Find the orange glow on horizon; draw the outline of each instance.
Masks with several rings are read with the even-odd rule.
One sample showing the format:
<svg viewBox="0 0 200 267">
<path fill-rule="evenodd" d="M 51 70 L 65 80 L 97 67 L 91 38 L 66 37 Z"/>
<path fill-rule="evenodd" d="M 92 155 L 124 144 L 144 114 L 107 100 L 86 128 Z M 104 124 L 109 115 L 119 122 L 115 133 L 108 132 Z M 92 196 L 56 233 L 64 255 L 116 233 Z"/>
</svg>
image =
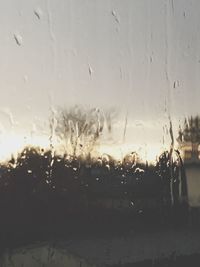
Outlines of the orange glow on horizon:
<svg viewBox="0 0 200 267">
<path fill-rule="evenodd" d="M 151 163 L 155 162 L 157 157 L 167 148 L 155 143 L 155 144 L 138 145 L 134 144 L 105 144 L 97 146 L 95 150 L 94 155 L 108 154 L 117 160 L 122 160 L 124 156 L 132 152 L 136 152 L 143 161 L 147 161 Z M 10 159 L 12 154 L 15 156 L 22 151 L 24 147 L 28 146 L 39 147 L 46 149 L 50 148 L 50 141 L 48 136 L 32 136 L 26 137 L 22 135 L 16 134 L 11 134 L 5 136 L 0 139 L 0 161 L 5 161 Z M 56 146 L 54 139 L 54 145 L 56 150 L 61 152 L 58 143 Z"/>
</svg>

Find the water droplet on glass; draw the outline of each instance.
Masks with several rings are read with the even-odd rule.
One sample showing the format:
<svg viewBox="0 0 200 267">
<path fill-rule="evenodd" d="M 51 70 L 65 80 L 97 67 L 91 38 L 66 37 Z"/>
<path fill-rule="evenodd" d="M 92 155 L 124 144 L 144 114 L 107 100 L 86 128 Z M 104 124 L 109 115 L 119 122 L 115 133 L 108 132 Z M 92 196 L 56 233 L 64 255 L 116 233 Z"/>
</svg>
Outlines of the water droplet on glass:
<svg viewBox="0 0 200 267">
<path fill-rule="evenodd" d="M 21 35 L 19 34 L 14 34 L 14 38 L 16 42 L 17 45 L 21 46 L 23 41 L 23 39 Z"/>
<path fill-rule="evenodd" d="M 50 163 L 51 168 L 52 167 L 54 163 L 54 158 L 53 158 Z"/>
<path fill-rule="evenodd" d="M 34 11 L 35 16 L 40 20 L 43 14 L 42 10 L 40 8 L 36 8 Z"/>
<path fill-rule="evenodd" d="M 89 75 L 92 76 L 93 72 L 93 68 L 92 70 L 91 66 L 88 67 Z"/>
<path fill-rule="evenodd" d="M 14 118 L 12 111 L 8 108 L 1 108 L 0 110 L 0 114 L 1 113 L 7 116 L 10 123 L 11 127 L 14 127 L 16 124 L 17 126 L 17 124 Z"/>
<path fill-rule="evenodd" d="M 174 81 L 173 87 L 174 89 L 180 86 L 180 82 L 177 80 L 178 81 Z"/>
<path fill-rule="evenodd" d="M 144 172 L 144 170 L 138 167 L 138 168 L 135 169 L 135 173 L 139 174 L 143 174 Z"/>
<path fill-rule="evenodd" d="M 135 123 L 136 127 L 143 127 L 144 126 L 142 121 L 136 121 Z"/>
<path fill-rule="evenodd" d="M 115 11 L 113 9 L 111 13 L 115 20 L 118 24 L 120 23 L 119 19 Z"/>
</svg>

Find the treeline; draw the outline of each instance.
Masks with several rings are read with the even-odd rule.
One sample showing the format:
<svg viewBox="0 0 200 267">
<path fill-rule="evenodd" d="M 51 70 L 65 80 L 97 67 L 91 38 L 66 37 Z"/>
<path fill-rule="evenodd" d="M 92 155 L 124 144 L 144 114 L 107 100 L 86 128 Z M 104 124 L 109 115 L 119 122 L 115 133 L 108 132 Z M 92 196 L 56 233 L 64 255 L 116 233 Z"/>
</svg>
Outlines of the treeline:
<svg viewBox="0 0 200 267">
<path fill-rule="evenodd" d="M 149 165 L 140 161 L 136 153 L 132 153 L 126 156 L 122 161 L 118 162 L 108 155 L 104 155 L 96 159 L 89 158 L 85 159 L 79 157 L 63 155 L 63 156 L 56 155 L 52 150 L 45 151 L 39 148 L 27 147 L 19 154 L 17 159 L 11 159 L 8 163 L 1 166 L 0 171 L 0 232 L 7 234 L 19 232 L 24 233 L 32 231 L 36 233 L 63 231 L 69 232 L 75 227 L 77 231 L 81 230 L 80 225 L 92 229 L 94 225 L 102 227 L 119 227 L 124 223 L 128 226 L 133 225 L 133 221 L 138 221 L 140 225 L 145 222 L 148 217 L 148 225 L 152 219 L 154 224 L 169 221 L 170 217 L 174 221 L 178 220 L 180 225 L 186 218 L 187 208 L 187 191 L 184 174 L 184 169 L 178 152 L 174 160 L 170 157 L 170 153 L 164 152 L 158 159 L 156 165 Z"/>
</svg>

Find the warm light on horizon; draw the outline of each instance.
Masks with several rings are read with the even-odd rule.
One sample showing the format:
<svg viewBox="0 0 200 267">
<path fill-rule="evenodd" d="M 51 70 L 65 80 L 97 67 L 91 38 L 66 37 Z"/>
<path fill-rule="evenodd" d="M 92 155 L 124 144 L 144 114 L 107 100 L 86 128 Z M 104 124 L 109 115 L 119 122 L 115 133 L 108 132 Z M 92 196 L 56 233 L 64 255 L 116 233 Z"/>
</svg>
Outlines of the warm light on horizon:
<svg viewBox="0 0 200 267">
<path fill-rule="evenodd" d="M 45 148 L 48 148 L 50 145 L 49 138 L 45 136 L 33 136 L 35 137 L 21 135 L 19 134 L 8 134 L 10 135 L 5 135 L 1 137 L 0 142 L 0 161 L 5 161 L 10 159 L 12 155 L 15 156 L 22 151 L 24 147 L 29 146 Z"/>
<path fill-rule="evenodd" d="M 158 143 L 154 143 L 156 144 L 149 144 L 141 146 L 142 145 L 130 144 L 124 144 L 104 145 L 100 146 L 98 152 L 99 150 L 100 154 L 108 154 L 114 157 L 115 159 L 120 160 L 125 156 L 130 153 L 135 152 L 138 154 L 141 159 L 141 160 L 146 161 L 150 163 L 155 163 L 157 158 L 163 151 L 167 149 L 167 146 L 162 146 Z"/>
<path fill-rule="evenodd" d="M 22 135 L 16 134 L 11 134 L 5 136 L 1 138 L 0 145 L 0 161 L 5 161 L 10 159 L 13 154 L 15 156 L 22 151 L 24 147 L 28 146 L 39 147 L 46 149 L 50 147 L 50 142 L 48 136 L 42 136 L 26 137 Z M 156 161 L 156 157 L 164 150 L 162 147 L 157 144 L 153 145 L 147 145 L 143 147 L 135 144 L 134 145 L 126 144 L 106 144 L 97 146 L 96 151 L 101 154 L 109 154 L 117 160 L 121 160 L 126 154 L 133 152 L 137 152 L 139 156 L 142 160 L 147 161 L 152 163 Z"/>
<path fill-rule="evenodd" d="M 114 143 L 110 144 L 109 143 L 105 144 L 101 144 L 97 146 L 94 151 L 93 155 L 99 155 L 108 154 L 117 160 L 122 160 L 124 156 L 135 151 L 143 161 L 147 161 L 150 163 L 155 163 L 157 158 L 163 151 L 168 149 L 170 146 L 164 146 L 158 143 L 141 144 L 121 143 Z M 32 136 L 27 134 L 27 136 L 18 134 L 10 133 L 12 134 L 6 135 L 1 137 L 0 142 L 0 161 L 5 161 L 10 159 L 12 155 L 15 157 L 22 151 L 24 147 L 28 146 L 39 147 L 45 149 L 50 149 L 50 141 L 49 136 L 45 135 L 41 136 L 37 135 Z M 60 144 L 57 143 L 56 140 L 53 140 L 53 144 L 55 149 L 58 153 L 62 151 Z"/>
</svg>

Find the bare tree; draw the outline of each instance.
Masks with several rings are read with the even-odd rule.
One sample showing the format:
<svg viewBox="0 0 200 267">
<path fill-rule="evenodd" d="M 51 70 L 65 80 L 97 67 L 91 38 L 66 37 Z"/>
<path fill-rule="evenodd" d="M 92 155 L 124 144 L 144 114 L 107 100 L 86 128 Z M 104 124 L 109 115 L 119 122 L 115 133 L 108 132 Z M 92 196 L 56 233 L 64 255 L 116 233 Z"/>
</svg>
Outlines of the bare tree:
<svg viewBox="0 0 200 267">
<path fill-rule="evenodd" d="M 188 119 L 189 120 L 185 119 L 183 127 L 183 129 L 180 128 L 179 131 L 178 141 L 183 142 L 181 141 L 189 142 L 187 141 L 194 143 L 200 143 L 200 116 L 196 115 L 198 116 L 192 117 L 192 116 Z"/>
<path fill-rule="evenodd" d="M 199 160 L 199 154 L 200 136 L 200 116 L 196 115 L 198 116 L 191 116 L 190 118 L 186 119 L 185 120 L 183 126 L 179 128 L 179 134 L 177 140 L 180 146 L 186 144 L 191 147 L 190 154 L 190 158 Z"/>
<path fill-rule="evenodd" d="M 118 115 L 116 108 L 112 107 L 108 109 L 103 111 L 104 115 L 105 121 L 107 129 L 109 133 L 112 133 L 112 128 Z"/>
<path fill-rule="evenodd" d="M 111 131 L 111 128 L 113 116 L 109 111 L 104 112 L 97 108 L 84 108 L 80 106 L 75 106 L 68 108 L 59 108 L 56 115 L 56 124 L 55 133 L 60 140 L 64 142 L 65 150 L 68 154 L 75 156 L 82 154 L 87 154 L 91 153 L 97 144 L 103 132 L 105 125 L 107 125 L 109 131 Z"/>
</svg>

